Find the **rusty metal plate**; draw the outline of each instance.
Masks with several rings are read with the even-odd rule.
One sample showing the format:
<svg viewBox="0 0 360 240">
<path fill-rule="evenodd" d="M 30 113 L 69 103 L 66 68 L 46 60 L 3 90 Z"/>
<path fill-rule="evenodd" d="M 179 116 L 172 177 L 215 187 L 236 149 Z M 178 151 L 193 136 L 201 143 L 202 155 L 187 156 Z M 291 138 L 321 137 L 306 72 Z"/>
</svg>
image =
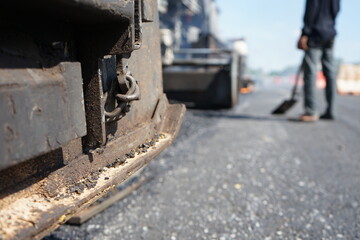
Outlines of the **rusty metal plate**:
<svg viewBox="0 0 360 240">
<path fill-rule="evenodd" d="M 185 114 L 185 107 L 179 104 L 173 105 L 169 105 L 164 95 L 155 113 L 154 122 L 147 125 L 128 136 L 124 136 L 113 141 L 104 149 L 93 151 L 91 154 L 80 157 L 66 166 L 54 172 L 46 178 L 29 187 L 22 193 L 0 197 L 0 207 L 1 211 L 0 220 L 0 236 L 4 239 L 40 239 L 66 221 L 75 213 L 88 206 L 116 185 L 123 181 L 145 165 L 171 143 L 178 133 Z M 157 127 L 161 132 L 161 138 L 156 141 L 145 153 L 141 151 L 136 152 L 123 162 L 119 162 L 120 157 L 130 148 L 136 149 L 138 146 L 142 146 L 141 142 L 145 144 L 146 138 L 151 137 Z M 56 184 L 56 195 L 52 196 L 45 194 L 46 190 L 46 186 Z M 77 175 L 82 171 L 89 171 L 90 169 L 93 173 L 75 181 L 72 181 L 72 177 Z M 105 168 L 101 166 L 104 161 L 108 162 Z M 156 118 L 161 118 L 161 123 L 157 124 Z M 124 146 L 122 147 L 119 152 L 119 146 Z M 131 139 L 137 139 L 133 142 Z M 127 142 L 126 146 L 122 144 Z"/>
<path fill-rule="evenodd" d="M 0 109 L 1 113 L 0 118 L 1 129 L 0 142 L 0 169 L 2 169 L 36 156 L 50 151 L 56 149 L 74 139 L 84 136 L 86 133 L 86 128 L 82 86 L 80 63 L 62 63 L 58 66 L 50 69 L 0 69 Z"/>
</svg>

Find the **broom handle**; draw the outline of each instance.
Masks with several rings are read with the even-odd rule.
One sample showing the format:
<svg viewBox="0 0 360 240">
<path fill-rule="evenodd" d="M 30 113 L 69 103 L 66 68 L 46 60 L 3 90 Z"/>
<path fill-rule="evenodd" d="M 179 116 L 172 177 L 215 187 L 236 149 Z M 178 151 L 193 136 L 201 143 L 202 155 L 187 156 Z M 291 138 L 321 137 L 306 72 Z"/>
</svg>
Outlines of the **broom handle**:
<svg viewBox="0 0 360 240">
<path fill-rule="evenodd" d="M 300 80 L 301 73 L 304 71 L 305 55 L 303 59 L 303 60 L 297 72 L 294 86 L 292 90 L 291 99 L 294 100 L 297 93 L 297 90 Z"/>
</svg>

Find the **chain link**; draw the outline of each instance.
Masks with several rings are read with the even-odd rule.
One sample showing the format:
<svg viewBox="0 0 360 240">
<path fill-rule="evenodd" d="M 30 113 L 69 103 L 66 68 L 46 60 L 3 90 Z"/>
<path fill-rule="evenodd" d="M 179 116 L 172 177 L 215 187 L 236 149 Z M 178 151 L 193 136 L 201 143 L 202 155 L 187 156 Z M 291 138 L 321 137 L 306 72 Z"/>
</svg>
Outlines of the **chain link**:
<svg viewBox="0 0 360 240">
<path fill-rule="evenodd" d="M 121 93 L 117 93 L 115 92 L 120 91 L 119 86 L 122 81 L 118 75 L 117 80 L 118 81 L 114 81 L 113 85 L 109 91 L 104 93 L 105 106 L 109 105 L 111 101 L 115 100 L 115 106 L 112 111 L 108 111 L 104 110 L 105 114 L 106 122 L 110 122 L 114 121 L 119 120 L 126 115 L 126 113 L 130 111 L 130 106 L 131 102 L 135 101 L 140 99 L 140 89 L 137 81 L 130 73 L 126 73 L 126 82 L 127 90 L 125 94 Z M 108 96 L 113 92 L 114 97 Z"/>
</svg>

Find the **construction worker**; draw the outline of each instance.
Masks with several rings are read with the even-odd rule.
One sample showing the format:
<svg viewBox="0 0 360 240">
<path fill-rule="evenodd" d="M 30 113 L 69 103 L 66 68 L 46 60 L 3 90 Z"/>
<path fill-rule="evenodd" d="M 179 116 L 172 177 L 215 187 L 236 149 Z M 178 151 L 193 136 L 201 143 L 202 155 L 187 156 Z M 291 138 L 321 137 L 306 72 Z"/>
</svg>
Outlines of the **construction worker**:
<svg viewBox="0 0 360 240">
<path fill-rule="evenodd" d="M 304 68 L 304 104 L 305 112 L 300 118 L 301 121 L 312 122 L 319 120 L 319 116 L 316 110 L 316 102 L 315 97 L 317 73 L 317 66 L 320 59 L 322 64 L 322 69 L 326 79 L 326 95 L 327 107 L 325 111 L 320 117 L 322 119 L 334 120 L 334 100 L 336 93 L 336 71 L 334 63 L 333 50 L 334 40 L 336 35 L 335 24 L 340 7 L 340 0 L 307 0 L 304 18 L 304 26 L 302 30 L 302 34 L 298 42 L 298 48 L 305 51 Z"/>
</svg>

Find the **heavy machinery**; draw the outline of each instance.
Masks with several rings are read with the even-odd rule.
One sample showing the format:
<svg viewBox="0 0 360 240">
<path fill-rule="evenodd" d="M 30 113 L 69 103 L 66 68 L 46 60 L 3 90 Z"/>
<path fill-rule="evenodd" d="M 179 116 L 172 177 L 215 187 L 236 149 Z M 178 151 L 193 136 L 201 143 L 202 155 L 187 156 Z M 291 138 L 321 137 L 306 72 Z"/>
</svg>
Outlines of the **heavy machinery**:
<svg viewBox="0 0 360 240">
<path fill-rule="evenodd" d="M 79 211 L 99 198 L 110 189 L 130 176 L 145 165 L 172 142 L 178 131 L 186 108 L 181 104 L 170 105 L 163 92 L 157 2 L 153 0 L 13 0 L 2 2 L 0 28 L 0 180 L 0 239 L 40 239 Z"/>
<path fill-rule="evenodd" d="M 162 50 L 164 69 L 164 89 L 169 98 L 186 103 L 189 106 L 193 106 L 203 108 L 228 108 L 233 106 L 238 102 L 239 92 L 241 86 L 244 73 L 246 56 L 247 55 L 246 44 L 243 39 L 234 40 L 232 49 L 229 49 L 225 44 L 221 42 L 218 33 L 217 25 L 218 21 L 218 9 L 215 0 L 159 0 L 160 6 L 160 18 L 162 41 Z"/>
</svg>

